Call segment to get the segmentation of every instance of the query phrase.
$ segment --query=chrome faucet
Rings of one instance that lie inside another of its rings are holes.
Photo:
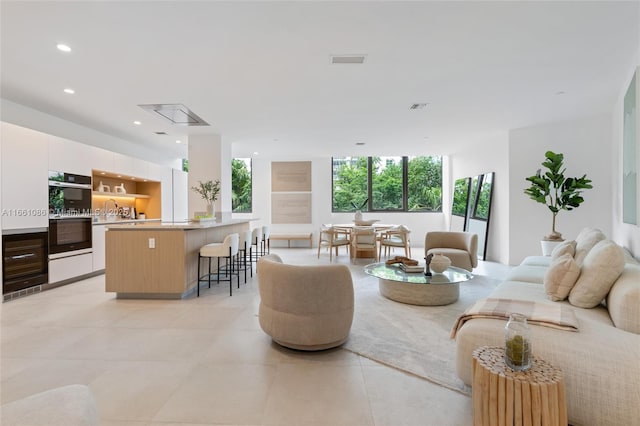
[[[109,211],[107,210],[107,206],[110,201],[113,202],[114,206],[114,213],[110,216],[113,216],[117,215],[118,207],[118,206],[117,202],[113,199],[109,199],[104,202],[103,210],[106,218],[107,217],[111,215],[109,215]]]

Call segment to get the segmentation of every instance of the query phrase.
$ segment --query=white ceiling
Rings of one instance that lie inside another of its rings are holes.
[[[266,2],[162,1],[118,2],[1,1],[1,93],[4,98],[163,152],[171,159],[185,155],[187,148],[174,142],[190,134],[217,133],[232,144],[234,156],[302,154],[306,156],[448,154],[508,129],[610,111],[640,46],[640,2],[564,2],[395,2]],[[136,105],[182,102],[212,126],[184,128],[165,124]],[[363,65],[331,65],[330,54],[367,54]],[[74,49],[65,55],[54,47],[62,41]],[[412,103],[429,103],[423,110],[409,110]],[[73,87],[75,95],[63,94],[64,87]],[[155,130],[168,132],[167,136],[154,135]]]

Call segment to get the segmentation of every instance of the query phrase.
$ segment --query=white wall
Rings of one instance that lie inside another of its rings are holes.
[[[618,99],[613,110],[612,119],[612,168],[613,195],[612,230],[612,239],[621,245],[629,249],[636,258],[640,258],[640,226],[623,223],[622,218],[622,169],[623,121],[623,99],[634,72],[640,67],[640,48],[633,63],[628,71],[626,80],[621,83],[619,95]],[[636,108],[639,114],[636,130],[640,139],[640,108]],[[638,140],[636,149],[638,156],[638,165],[640,168],[640,142]],[[639,74],[636,78],[636,85],[640,94]],[[640,102],[640,96],[636,96],[636,102]]]
[[[614,184],[611,173],[612,151],[611,116],[608,114],[512,130],[509,134],[509,241],[509,264],[518,264],[528,255],[541,254],[540,239],[551,232],[551,213],[546,206],[529,199],[523,192],[528,185],[525,178],[534,174],[544,160],[544,153],[548,150],[564,154],[564,161],[566,168],[565,176],[581,176],[585,174],[592,180],[593,189],[587,190],[583,193],[584,203],[578,208],[572,211],[562,211],[557,215],[556,228],[566,238],[575,238],[580,230],[587,226],[599,228],[607,235],[611,235],[613,194],[611,190]]]
[[[188,195],[189,217],[193,219],[195,211],[202,212],[206,212],[207,207],[206,203],[199,194],[191,190],[192,186],[197,186],[199,181],[204,182],[208,180],[216,181],[220,179],[221,185],[221,190],[214,207],[217,212],[232,210],[230,202],[231,198],[231,178],[230,165],[225,169],[224,164],[231,162],[230,149],[228,153],[224,150],[221,136],[217,134],[206,134],[204,135],[194,135],[190,136],[188,149],[189,157],[189,172],[188,181],[189,193]],[[222,207],[229,205],[226,210]]]
[[[451,156],[451,171],[448,182],[452,186],[456,179],[492,172],[496,173],[494,177],[492,201],[489,226],[489,233],[487,241],[487,260],[507,264],[509,260],[509,178],[508,135],[505,131],[475,145],[476,148],[457,153]],[[450,213],[450,204],[446,211]]]

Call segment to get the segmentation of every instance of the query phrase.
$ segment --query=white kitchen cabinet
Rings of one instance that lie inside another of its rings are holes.
[[[188,173],[180,170],[172,169],[173,177],[173,221],[187,221],[189,217],[188,208]]]
[[[173,221],[173,175],[171,167],[163,167],[161,171],[161,217],[163,221]]]
[[[92,252],[80,255],[72,256],[51,260],[49,260],[49,283],[55,283],[87,274],[92,273],[93,263],[93,259]]]
[[[12,229],[48,227],[48,145],[51,137],[46,134],[11,124],[2,122],[0,129],[1,167],[2,229]]]
[[[106,250],[105,246],[106,226],[104,225],[93,225],[92,230],[92,236],[93,258],[92,270],[95,271],[105,270],[105,256]]]
[[[92,166],[92,161],[87,160],[92,157],[94,147],[54,136],[51,136],[49,143],[49,162],[48,166],[49,170],[67,173],[77,174],[87,176],[91,176]]]
[[[113,172],[119,173],[125,176],[134,177],[147,178],[149,171],[148,162],[144,160],[139,159],[118,153],[113,154],[114,161]]]

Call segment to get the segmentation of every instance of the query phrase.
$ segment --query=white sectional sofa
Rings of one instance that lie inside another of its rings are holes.
[[[585,228],[576,239],[574,257],[563,259],[577,265],[577,283],[571,287],[568,300],[552,301],[549,295],[552,268],[557,268],[559,255],[556,251],[553,257],[533,256],[527,258],[509,274],[508,278],[496,288],[490,297],[535,301],[545,303],[561,303],[573,309],[578,322],[578,332],[572,332],[532,324],[532,353],[562,369],[565,379],[569,421],[571,425],[640,425],[640,264],[627,252],[619,247],[621,255],[616,252],[614,260],[602,254],[603,247],[613,249],[611,241],[601,241],[606,237],[597,229]],[[472,352],[479,346],[504,346],[504,320],[476,318],[465,323],[458,332],[456,338],[457,375],[468,385],[472,385]],[[605,286],[597,291],[585,290],[584,283],[599,283],[611,278],[613,272],[614,279],[610,290]],[[579,307],[585,294],[597,303],[593,308]],[[615,266],[618,261],[623,272],[616,277]]]

